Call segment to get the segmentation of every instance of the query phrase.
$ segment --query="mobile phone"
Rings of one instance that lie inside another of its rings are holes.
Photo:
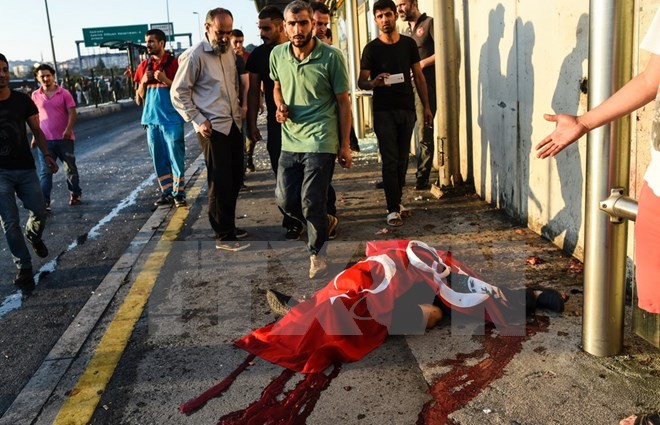
[[[388,76],[384,78],[384,83],[388,85],[398,84],[404,82],[404,77],[403,73],[400,73],[396,74],[391,74]]]

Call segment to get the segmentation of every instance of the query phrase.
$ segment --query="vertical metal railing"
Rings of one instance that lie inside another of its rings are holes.
[[[611,188],[618,187],[628,189],[630,132],[630,117],[625,117],[610,125],[606,125],[589,133],[587,140],[585,270],[584,275],[584,298],[583,347],[586,352],[599,356],[607,356],[619,354],[623,345],[623,326],[625,295],[625,277],[627,226],[611,223],[608,216],[599,210],[600,202],[609,196]],[[589,109],[600,104],[632,77],[632,45],[634,5],[633,0],[591,0],[590,5],[589,89]]]
[[[357,80],[359,69],[359,57],[360,53],[358,24],[359,20],[357,5],[357,0],[348,0],[345,2],[346,6],[347,30],[348,64],[350,81],[351,103],[353,125],[358,137],[364,137],[363,122],[359,107]]]
[[[433,13],[435,25],[434,44],[436,59],[435,73],[436,77],[437,111],[434,125],[436,129],[437,139],[440,186],[455,186],[463,183],[460,173],[459,118],[460,105],[458,81],[459,55],[456,38],[455,11],[454,0],[436,0],[433,4]]]

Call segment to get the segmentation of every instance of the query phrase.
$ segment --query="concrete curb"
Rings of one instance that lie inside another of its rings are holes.
[[[82,121],[118,112],[125,109],[134,108],[138,107],[132,99],[120,100],[118,103],[107,103],[103,104],[79,107],[77,108],[78,116],[78,121]]]

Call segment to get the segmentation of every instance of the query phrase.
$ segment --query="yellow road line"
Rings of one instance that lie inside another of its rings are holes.
[[[144,266],[137,276],[130,290],[115,317],[108,327],[93,355],[88,365],[63,405],[53,423],[57,425],[77,425],[87,424],[91,419],[103,393],[129,341],[135,326],[142,313],[164,263],[189,213],[189,208],[177,208],[154,250],[148,257]],[[200,194],[200,186],[205,180],[201,174],[193,187],[187,190],[187,200],[191,205]]]

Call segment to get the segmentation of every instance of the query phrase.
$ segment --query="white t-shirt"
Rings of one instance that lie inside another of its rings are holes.
[[[660,86],[656,98],[656,105],[654,119],[651,132],[651,161],[644,177],[645,180],[656,196],[660,197]],[[659,8],[645,37],[640,46],[643,49],[660,56],[660,10]]]

